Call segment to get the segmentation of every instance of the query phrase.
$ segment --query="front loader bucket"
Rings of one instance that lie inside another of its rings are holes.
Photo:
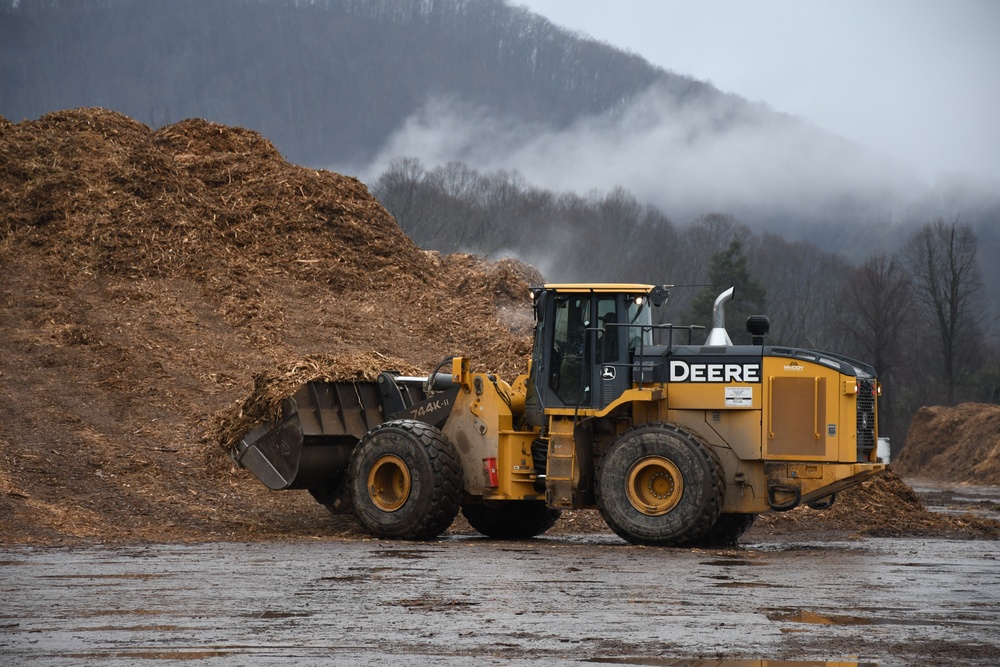
[[[259,424],[242,438],[233,457],[238,464],[248,469],[267,487],[274,490],[302,488],[336,488],[345,476],[353,447],[368,431],[383,422],[381,391],[374,382],[317,382],[306,383],[292,396],[283,401],[278,421]]]
[[[250,470],[264,485],[273,490],[308,489],[316,500],[335,513],[347,509],[347,474],[353,449],[368,432],[383,422],[395,419],[415,419],[438,427],[448,418],[460,385],[450,386],[450,376],[438,377],[432,382],[439,391],[428,396],[425,388],[428,378],[402,377],[393,371],[381,373],[376,382],[308,382],[283,401],[277,420],[258,424],[242,438],[232,456],[237,464]]]
[[[238,452],[234,458],[238,464],[248,469],[267,487],[274,490],[290,488],[297,475],[300,464],[303,438],[300,423],[292,401],[286,401],[282,408],[282,421],[273,428],[271,423],[260,424],[243,437],[238,446]],[[290,406],[293,411],[289,416],[286,410]]]

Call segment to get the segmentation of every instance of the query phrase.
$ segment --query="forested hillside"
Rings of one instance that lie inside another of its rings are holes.
[[[769,343],[833,351],[873,363],[886,389],[880,403],[882,434],[903,442],[911,414],[920,406],[965,401],[1000,402],[1000,353],[994,340],[995,324],[991,317],[998,295],[984,275],[984,268],[994,270],[995,229],[987,229],[986,244],[973,227],[958,220],[938,218],[898,233],[898,250],[889,253],[874,248],[849,257],[813,243],[753,229],[731,214],[708,213],[680,225],[654,207],[644,206],[622,187],[586,196],[555,193],[530,186],[516,173],[502,171],[482,173],[456,162],[427,171],[417,160],[401,159],[393,163],[372,186],[374,194],[419,245],[448,251],[469,250],[500,257],[512,252],[536,266],[552,281],[637,281],[674,284],[664,322],[710,326],[713,299],[727,286],[736,286],[734,301],[726,308],[730,334],[739,342],[749,342],[742,325],[750,314],[767,314],[772,322]]]
[[[69,107],[104,106],[157,127],[193,116],[255,129],[269,136],[290,161],[318,165],[369,158],[403,121],[434,95],[455,96],[524,122],[564,126],[582,115],[611,112],[656,81],[682,96],[719,94],[708,85],[656,69],[638,57],[577,36],[502,0],[441,0],[422,2],[331,0],[225,0],[206,2],[199,0],[4,0],[0,16],[0,113],[14,121]]]

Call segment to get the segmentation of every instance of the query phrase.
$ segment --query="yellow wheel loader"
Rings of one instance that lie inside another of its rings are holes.
[[[815,508],[829,507],[837,493],[885,469],[876,459],[878,379],[871,366],[833,353],[765,344],[768,318],[756,315],[746,322],[752,344],[733,345],[724,325],[724,307],[734,292],[729,288],[715,302],[712,327],[704,345],[692,343],[696,326],[653,325],[652,309],[665,303],[670,287],[639,284],[550,284],[532,290],[536,327],[529,371],[509,384],[492,374],[474,372],[467,358],[448,359],[426,377],[406,377],[387,370],[374,382],[310,382],[284,401],[279,419],[258,425],[244,436],[231,455],[271,489],[306,489],[333,512],[351,511],[373,536],[403,539],[431,539],[447,529],[460,510],[474,529],[494,538],[514,539],[538,536],[553,525],[563,508],[597,508],[613,532],[632,543],[670,546],[734,544],[758,513],[789,510],[805,502]]]

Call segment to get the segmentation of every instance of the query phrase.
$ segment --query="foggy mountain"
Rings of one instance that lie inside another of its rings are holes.
[[[14,122],[64,108],[101,105],[157,127],[193,116],[253,129],[270,138],[290,162],[340,171],[373,182],[394,157],[412,156],[431,167],[458,160],[480,170],[515,169],[536,187],[582,193],[623,187],[681,224],[708,213],[732,214],[748,225],[858,258],[879,247],[892,251],[906,228],[940,217],[955,218],[989,231],[1000,207],[995,187],[963,182],[930,189],[897,164],[798,119],[721,92],[709,84],[654,67],[641,58],[566,30],[506,0],[173,0],[1,0],[0,5],[0,114]]]

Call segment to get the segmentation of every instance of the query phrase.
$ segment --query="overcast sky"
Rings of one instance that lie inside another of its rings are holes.
[[[718,88],[809,120],[813,123],[899,160],[930,181],[957,171],[1000,180],[1000,0],[613,0],[513,0],[557,24],[643,56],[657,66],[713,83]]]

